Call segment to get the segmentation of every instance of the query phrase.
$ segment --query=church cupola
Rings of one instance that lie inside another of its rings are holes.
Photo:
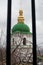
[[[18,33],[27,34],[31,34],[30,29],[24,22],[23,10],[21,8],[19,11],[19,15],[17,21],[18,19],[18,23],[13,26],[12,30],[12,34],[16,33],[20,32]]]

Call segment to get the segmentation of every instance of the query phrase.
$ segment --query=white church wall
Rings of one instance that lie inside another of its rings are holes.
[[[13,38],[14,40],[14,45],[16,40],[18,46],[19,44],[20,42],[20,45],[23,45],[23,38],[26,38],[26,45],[31,45],[32,47],[31,43],[32,45],[32,35],[26,34],[15,34],[11,35],[11,45],[13,45]]]

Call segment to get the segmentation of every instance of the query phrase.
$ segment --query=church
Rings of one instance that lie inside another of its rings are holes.
[[[30,32],[30,29],[28,25],[26,25],[24,21],[23,10],[19,10],[19,15],[17,21],[18,21],[17,24],[14,25],[12,29],[11,38],[11,49],[12,49],[11,53],[13,56],[12,55],[12,60],[13,64],[17,63],[15,64],[17,64],[21,62],[22,63],[26,63],[24,65],[28,62],[33,62],[33,58],[32,60],[33,56],[32,51],[33,46],[32,48],[32,32]],[[14,62],[13,61],[13,57],[15,59]]]

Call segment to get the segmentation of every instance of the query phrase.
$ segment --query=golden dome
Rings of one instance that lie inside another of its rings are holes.
[[[23,22],[24,24],[24,22],[23,11],[21,10],[20,9],[18,19],[18,23],[19,23]]]

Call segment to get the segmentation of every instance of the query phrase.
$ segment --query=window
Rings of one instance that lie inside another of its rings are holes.
[[[26,45],[26,38],[23,38],[23,45]]]
[[[13,39],[13,46],[14,44],[14,37]]]

